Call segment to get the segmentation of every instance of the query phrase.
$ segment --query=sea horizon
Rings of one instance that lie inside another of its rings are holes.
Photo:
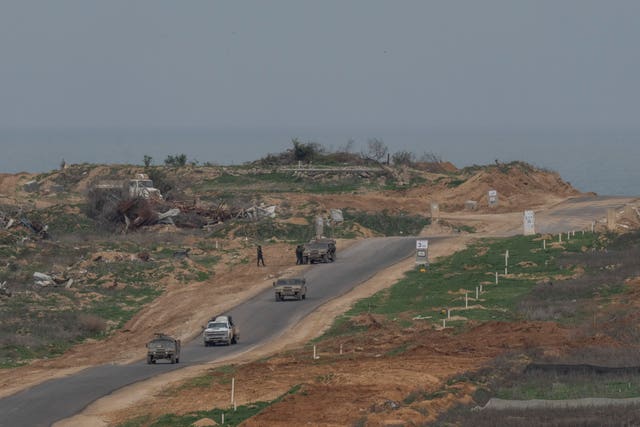
[[[278,153],[292,147],[292,139],[296,138],[303,142],[315,142],[333,151],[344,148],[352,141],[350,151],[359,153],[366,148],[367,141],[375,138],[383,141],[391,154],[398,151],[410,151],[418,157],[426,153],[435,155],[459,168],[500,162],[523,161],[538,167],[558,172],[562,178],[581,191],[609,195],[635,196],[640,194],[636,183],[640,182],[640,171],[635,163],[640,157],[640,131],[632,130],[592,131],[550,130],[515,131],[475,130],[444,130],[428,131],[417,129],[323,129],[307,127],[267,128],[97,128],[66,128],[0,129],[0,147],[4,153],[0,158],[0,173],[41,173],[59,168],[62,161],[70,164],[83,163],[108,164],[143,164],[144,156],[152,156],[152,164],[161,165],[168,155],[185,154],[188,160],[201,164],[238,165],[257,160],[268,154]]]

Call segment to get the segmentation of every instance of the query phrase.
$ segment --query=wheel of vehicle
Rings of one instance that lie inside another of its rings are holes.
[[[175,355],[172,355],[170,360],[171,362],[171,364],[175,364],[176,363],[176,359]]]
[[[176,363],[179,363],[179,358],[176,358]]]
[[[147,364],[151,364],[153,361],[152,357],[151,356],[147,356]]]
[[[232,338],[229,338],[227,341],[226,345],[230,346],[232,343]]]
[[[281,301],[282,298],[281,298],[280,294],[276,293],[275,296],[275,300],[277,301]]]
[[[301,299],[304,300],[306,299],[306,294],[302,294],[302,295]]]
[[[309,264],[309,257],[305,256],[304,258],[303,256],[303,264]]]
[[[231,342],[233,344],[237,344],[237,337],[234,335]]]

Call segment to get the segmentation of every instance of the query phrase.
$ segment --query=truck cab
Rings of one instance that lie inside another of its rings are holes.
[[[231,316],[214,316],[207,324],[203,333],[203,341],[205,346],[220,344],[230,345],[232,344],[236,344],[239,338],[238,330],[234,324]]]

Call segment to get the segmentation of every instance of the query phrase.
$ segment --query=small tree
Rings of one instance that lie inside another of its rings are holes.
[[[367,152],[363,153],[363,157],[373,160],[379,163],[386,157],[388,152],[388,148],[385,144],[382,139],[374,138],[368,140],[367,145]]]
[[[184,154],[174,155],[168,155],[164,162],[166,166],[178,167],[182,167],[186,165],[187,161],[187,156]]]
[[[150,166],[152,162],[152,157],[148,155],[144,155],[143,160],[143,161],[145,168],[151,167]]]
[[[292,139],[294,160],[297,161],[311,162],[322,150],[319,144],[311,142],[307,143],[303,143],[298,138]]]
[[[395,165],[409,165],[413,164],[415,159],[415,155],[411,152],[407,151],[401,151],[394,153],[392,156],[392,160]]]

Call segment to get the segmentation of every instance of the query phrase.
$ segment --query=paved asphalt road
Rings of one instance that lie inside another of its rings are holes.
[[[90,368],[69,377],[51,380],[0,400],[0,426],[48,426],[57,421],[72,416],[97,399],[125,386],[159,374],[186,366],[210,361],[244,351],[277,337],[301,319],[325,302],[348,291],[371,277],[377,272],[413,254],[415,247],[415,238],[395,238],[366,239],[339,253],[335,264],[315,265],[306,274],[309,289],[307,299],[303,301],[275,302],[273,292],[269,289],[231,310],[235,322],[241,329],[240,342],[236,345],[225,347],[204,347],[199,338],[183,346],[180,365],[173,365],[160,362],[155,365],[147,365],[143,361],[127,365],[107,365]],[[536,229],[540,232],[562,232],[586,227],[592,221],[605,217],[607,207],[621,207],[629,198],[592,197],[576,199],[559,205],[553,209],[536,215]],[[429,238],[431,246],[445,238]],[[518,227],[508,234],[521,234],[522,227]]]
[[[48,426],[57,421],[72,416],[97,399],[125,386],[165,372],[231,355],[264,343],[284,333],[287,329],[321,305],[334,297],[345,293],[374,275],[380,270],[392,265],[413,254],[415,247],[415,238],[369,238],[338,253],[338,260],[332,264],[319,264],[310,268],[305,275],[308,283],[307,300],[276,302],[273,291],[269,289],[229,311],[240,328],[240,340],[238,344],[230,346],[205,347],[199,338],[183,346],[180,363],[175,365],[159,362],[154,365],[148,365],[143,361],[127,365],[106,365],[90,368],[68,377],[51,380],[0,400],[0,426],[14,427],[19,426]],[[437,238],[430,241],[435,244]]]

